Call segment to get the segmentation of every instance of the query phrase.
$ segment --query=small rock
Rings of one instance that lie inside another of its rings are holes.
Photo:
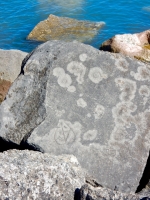
[[[121,193],[121,192],[115,190],[111,190],[107,188],[102,187],[97,183],[93,181],[95,180],[90,180],[90,181],[86,179],[86,182],[88,182],[79,189],[77,191],[76,189],[75,198],[74,200],[113,200],[111,199],[116,200],[149,200],[150,198],[150,193],[146,198],[143,193],[143,195],[131,193],[129,194],[125,193]]]
[[[21,65],[22,61],[25,57],[27,54],[27,53],[17,50],[4,50],[0,49],[0,104],[3,101],[12,83],[17,77],[21,71]]]
[[[117,53],[121,53],[128,56],[136,58],[142,61],[146,61],[150,62],[150,30],[148,30],[143,32],[134,34],[127,34],[117,35],[101,44],[100,50],[112,52]]]

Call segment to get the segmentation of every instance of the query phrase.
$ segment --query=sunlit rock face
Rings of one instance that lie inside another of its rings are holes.
[[[18,200],[23,199],[34,199],[36,200],[41,199],[46,200],[50,199],[55,200],[53,199],[62,200],[70,200],[74,199],[74,193],[75,189],[82,186],[85,182],[85,172],[80,166],[77,160],[74,156],[70,155],[56,156],[48,154],[43,154],[39,152],[25,150],[25,151],[12,150],[0,154],[0,195],[1,199],[14,199]]]
[[[27,142],[36,145],[44,151],[58,155],[63,154],[71,154],[75,155],[82,166],[87,169],[90,174],[97,178],[99,183],[111,189],[116,189],[125,192],[135,192],[138,186],[145,167],[149,152],[150,138],[150,66],[141,62],[119,54],[112,54],[108,52],[100,51],[90,46],[75,42],[66,43],[61,41],[54,41],[44,43],[34,50],[28,57],[24,63],[22,73],[13,84],[7,96],[7,99],[1,104],[0,109],[1,122],[0,129],[0,136],[19,144],[24,137],[28,138]]]
[[[105,22],[99,22],[81,21],[65,17],[58,17],[54,15],[51,14],[46,20],[42,21],[38,24],[35,27],[30,33],[26,39],[40,41],[57,40],[71,41],[76,40],[82,42],[86,42],[92,40],[94,36],[98,33],[99,29],[103,27],[104,23]]]
[[[9,88],[10,88],[12,82],[16,79],[19,74],[21,70],[21,65],[22,61],[25,57],[27,54],[27,53],[17,50],[4,50],[0,49],[0,104],[3,101],[7,93]]]
[[[121,53],[128,56],[136,58],[142,61],[146,61],[150,62],[150,30],[148,30],[143,32],[134,34],[128,34],[116,35],[112,38],[106,41],[101,45],[100,50],[108,51],[116,53]]]

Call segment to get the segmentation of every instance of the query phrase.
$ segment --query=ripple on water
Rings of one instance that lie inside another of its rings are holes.
[[[75,18],[79,20],[104,21],[106,24],[104,28],[100,30],[97,36],[89,43],[93,46],[98,48],[103,41],[111,37],[116,34],[140,32],[149,29],[150,9],[150,5],[148,0],[139,1],[137,0],[133,0],[128,2],[125,0],[116,1],[106,0],[99,1],[91,0],[48,0],[12,0],[10,1],[1,1],[0,4],[0,42],[0,48],[9,49],[18,49],[29,52],[36,47],[40,43],[32,41],[27,41],[26,38],[29,33],[38,22],[47,18],[49,14],[53,14],[59,16]]]

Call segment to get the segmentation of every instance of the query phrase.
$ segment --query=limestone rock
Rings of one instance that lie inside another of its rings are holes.
[[[16,79],[19,74],[21,70],[21,65],[22,61],[25,57],[27,54],[27,53],[17,50],[4,50],[0,49],[0,104],[3,101],[7,93],[9,88],[10,88],[12,82]]]
[[[112,38],[106,41],[101,45],[100,50],[113,52],[116,53],[121,53],[128,56],[137,58],[137,59],[150,62],[150,30],[148,30],[143,32],[134,34],[128,34],[116,35]]]
[[[65,17],[58,17],[54,15],[51,14],[46,20],[42,21],[35,26],[35,27],[30,33],[26,39],[40,41],[57,40],[71,41],[76,40],[82,42],[90,41],[98,32],[100,28],[102,28],[105,23],[103,22],[98,22],[82,21],[78,21],[78,20]]]
[[[80,166],[77,160],[74,156],[70,155],[55,156],[48,154],[43,154],[39,152],[24,150],[25,151],[12,150],[8,151],[0,154],[0,199],[13,199],[18,200],[25,199],[25,200],[29,199],[40,200],[38,199],[49,200],[47,199],[56,200],[70,200],[74,199],[74,192],[77,187],[81,187],[85,182],[85,172]]]
[[[13,84],[7,96],[7,99],[1,104],[0,109],[1,122],[0,127],[0,136],[19,144],[23,138],[25,139],[30,135],[27,141],[31,144],[37,145],[46,152],[53,153],[57,155],[64,154],[72,154],[76,156],[82,167],[87,169],[90,175],[96,178],[100,184],[111,189],[118,188],[119,191],[126,192],[135,192],[139,184],[149,154],[150,138],[150,66],[141,62],[119,54],[112,54],[108,52],[100,51],[88,45],[81,44],[77,42],[66,43],[61,41],[54,41],[45,43],[36,48],[24,63],[21,74]]]

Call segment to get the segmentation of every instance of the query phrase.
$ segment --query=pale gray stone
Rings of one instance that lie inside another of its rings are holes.
[[[144,192],[140,194],[141,193],[136,194],[132,193],[128,194],[126,193],[122,193],[116,190],[109,190],[111,189],[101,187],[99,184],[90,178],[88,179],[86,179],[86,184],[82,186],[79,190],[76,190],[75,196],[75,200],[113,200],[140,200],[141,199],[145,200],[149,200],[150,198],[150,193],[148,194],[145,190]],[[145,199],[142,198],[146,197],[145,198]]]
[[[23,59],[24,59],[27,54],[26,52],[23,52],[19,50],[6,50],[0,49],[0,79],[5,80],[12,82],[15,80],[21,71],[21,64]]]
[[[119,54],[113,54],[106,52],[102,52],[87,45],[81,44],[76,42],[72,43],[67,43],[59,41],[52,41],[41,45],[30,54],[26,60],[22,69],[22,73],[14,83],[6,99],[2,104],[0,108],[1,123],[0,130],[0,136],[19,144],[23,138],[31,134],[28,140],[29,143],[40,146],[44,151],[56,154],[72,154],[76,156],[82,166],[87,169],[89,173],[95,177],[102,185],[111,189],[118,188],[119,191],[126,192],[135,192],[138,186],[149,154],[150,138],[150,66]]]
[[[74,193],[75,189],[82,186],[85,182],[85,172],[80,166],[77,160],[74,156],[70,155],[55,156],[48,154],[43,154],[39,152],[24,150],[25,151],[13,150],[8,151],[0,154],[0,199],[21,200],[33,199],[36,200],[74,200]]]

